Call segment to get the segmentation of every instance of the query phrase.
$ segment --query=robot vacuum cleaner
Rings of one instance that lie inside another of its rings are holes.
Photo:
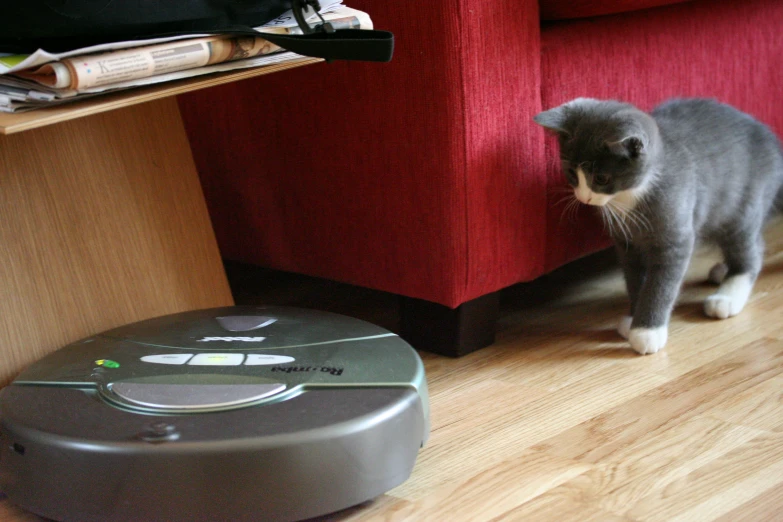
[[[0,396],[0,489],[14,503],[34,513],[60,521],[132,521],[299,520],[326,514],[365,502],[404,482],[409,477],[419,450],[429,435],[428,397],[423,364],[414,350],[396,335],[374,325],[344,316],[291,307],[224,307],[170,315],[121,327],[68,345],[25,370]]]

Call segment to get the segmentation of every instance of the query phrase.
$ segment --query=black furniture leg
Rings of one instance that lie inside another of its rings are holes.
[[[408,297],[402,297],[400,336],[412,345],[415,349],[452,357],[459,357],[490,345],[494,343],[496,323],[499,315],[499,292],[494,292],[464,303],[455,309],[427,301]]]

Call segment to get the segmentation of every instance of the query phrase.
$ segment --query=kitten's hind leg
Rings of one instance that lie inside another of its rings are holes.
[[[704,305],[705,314],[710,317],[718,319],[725,319],[739,314],[747,303],[762,264],[764,247],[763,239],[760,232],[748,234],[739,234],[725,240],[721,245],[726,261],[726,273],[717,292],[706,299]]]
[[[619,322],[617,331],[624,339],[628,339],[630,335],[631,325],[632,325],[633,317],[629,315],[630,316],[623,316]]]
[[[708,281],[716,285],[720,285],[725,279],[728,273],[728,266],[724,262],[719,262],[714,265],[711,269],[708,276]]]

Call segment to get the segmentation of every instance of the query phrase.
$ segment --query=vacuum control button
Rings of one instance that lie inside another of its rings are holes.
[[[232,366],[241,365],[244,359],[244,354],[216,353],[203,353],[195,355],[190,361],[188,365],[220,366]]]
[[[295,361],[294,357],[278,355],[256,354],[248,354],[244,365],[269,365],[289,363]]]
[[[149,363],[180,365],[185,364],[194,354],[163,354],[161,355],[152,355],[141,357],[141,361]]]

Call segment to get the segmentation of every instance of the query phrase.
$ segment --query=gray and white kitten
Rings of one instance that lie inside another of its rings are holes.
[[[707,316],[722,319],[738,314],[746,304],[762,265],[764,247],[762,229],[770,212],[783,195],[783,158],[780,143],[772,131],[750,116],[724,104],[704,99],[683,99],[666,102],[648,114],[626,103],[580,98],[537,115],[535,121],[558,135],[563,168],[579,202],[600,207],[617,247],[631,304],[629,316],[621,319],[619,331],[639,354],[655,353],[666,345],[670,317],[696,243],[704,241],[718,243],[725,261],[713,267],[709,278],[721,283],[717,292],[707,298],[703,307]]]

